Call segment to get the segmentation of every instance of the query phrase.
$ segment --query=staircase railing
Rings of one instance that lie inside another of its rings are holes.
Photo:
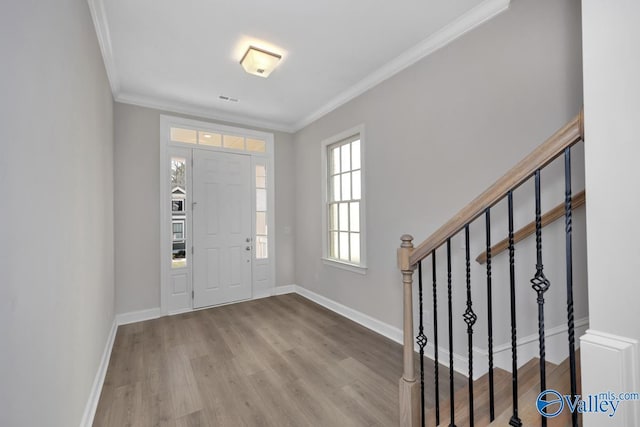
[[[494,421],[492,270],[491,209],[503,199],[507,198],[509,269],[510,324],[512,363],[512,413],[509,424],[513,426],[522,426],[518,411],[518,382],[515,263],[514,250],[515,245],[513,191],[533,176],[535,183],[535,202],[536,270],[530,284],[537,295],[539,352],[540,356],[540,391],[546,390],[544,312],[544,295],[551,283],[545,276],[542,261],[542,226],[549,218],[543,219],[541,212],[541,170],[559,156],[564,155],[565,200],[563,209],[565,218],[567,314],[568,340],[570,366],[571,396],[576,394],[576,364],[574,326],[572,248],[572,210],[573,196],[571,184],[571,147],[583,138],[583,116],[582,112],[527,156],[430,236],[416,247],[412,243],[413,237],[406,235],[401,236],[402,244],[398,251],[398,265],[403,277],[404,334],[403,347],[403,375],[400,381],[400,425],[414,427],[425,424],[424,349],[428,341],[424,331],[423,302],[422,261],[431,256],[433,277],[433,297],[435,416],[437,426],[441,421],[439,398],[437,301],[436,272],[436,250],[446,245],[449,375],[449,425],[455,426],[453,358],[452,273],[451,239],[460,232],[464,232],[465,247],[466,285],[466,305],[463,318],[467,326],[469,411],[468,420],[470,426],[474,426],[473,367],[473,329],[477,319],[472,302],[470,263],[470,224],[482,216],[485,216],[486,250],[482,258],[486,265],[489,404],[490,421]],[[412,298],[414,270],[418,270],[419,325],[416,340],[420,355],[420,381],[416,379],[414,367],[414,338]],[[577,414],[572,415],[573,426],[577,426]],[[541,425],[546,426],[546,418],[541,416]]]

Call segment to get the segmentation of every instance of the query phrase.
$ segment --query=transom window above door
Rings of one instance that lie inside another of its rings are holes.
[[[236,135],[220,133],[204,130],[176,127],[170,127],[170,141],[174,142],[212,147],[217,147],[232,150],[265,153],[267,146],[266,141],[256,138],[252,138]]]
[[[275,267],[276,263],[274,202],[275,187],[274,170],[274,137],[272,133],[191,119],[160,115],[161,245],[161,314],[178,313],[201,307],[271,295],[275,286]]]

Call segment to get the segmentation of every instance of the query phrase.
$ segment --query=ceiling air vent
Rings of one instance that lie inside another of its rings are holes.
[[[233,102],[238,102],[238,99],[223,95],[219,95],[219,99],[224,100],[222,101]]]

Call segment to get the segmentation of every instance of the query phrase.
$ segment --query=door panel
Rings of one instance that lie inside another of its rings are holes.
[[[251,249],[247,239],[251,237],[251,161],[250,156],[194,149],[193,185],[193,197],[195,204],[193,209],[194,245],[193,265],[194,295],[194,308],[198,308],[241,300],[250,298],[252,293],[251,278]]]

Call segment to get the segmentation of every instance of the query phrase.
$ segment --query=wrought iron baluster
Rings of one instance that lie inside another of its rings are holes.
[[[514,237],[513,210],[513,191],[507,192],[508,206],[508,227],[510,278],[510,301],[511,323],[512,370],[512,407],[513,411],[509,423],[512,427],[522,427],[522,422],[518,415],[518,387],[517,342],[516,319],[515,279],[515,260]]]
[[[469,426],[474,427],[473,382],[473,359],[472,355],[473,339],[473,326],[477,319],[477,315],[472,311],[471,288],[470,259],[470,245],[469,226],[467,223],[464,228],[465,232],[465,248],[466,270],[466,293],[467,298],[466,303],[466,309],[463,316],[464,320],[467,325],[468,347],[468,372],[469,402]]]
[[[421,423],[422,427],[425,427],[425,398],[424,375],[424,348],[427,343],[427,339],[424,334],[423,317],[423,288],[422,265],[422,260],[418,264],[418,288],[419,310],[419,322],[418,335],[416,340],[419,347],[419,355],[420,359],[419,363],[420,367],[420,388],[421,406],[420,410],[421,414]]]
[[[577,392],[576,375],[576,363],[575,348],[574,315],[573,288],[572,261],[572,199],[571,176],[571,153],[570,148],[566,148],[564,152],[565,168],[565,223],[566,245],[566,265],[567,287],[567,310],[569,351],[570,373],[570,387],[572,399],[574,399]],[[578,415],[576,410],[572,414],[572,426],[578,427]]]
[[[438,334],[437,301],[436,255],[435,249],[431,254],[432,258],[432,270],[433,292],[433,317],[434,339],[434,361],[435,359],[434,367],[435,389],[435,409],[436,425],[440,424],[439,390],[439,367],[438,344]]]
[[[541,208],[540,168],[535,171],[535,200],[536,254],[536,272],[534,276],[531,280],[532,287],[537,294],[538,314],[539,356],[540,354],[540,392],[546,390],[546,353],[545,342],[544,319],[544,294],[549,288],[551,284],[545,276],[543,271],[542,254],[542,231]],[[547,418],[541,415],[541,426],[546,427],[547,423]]]
[[[492,269],[491,238],[491,229],[490,208],[485,209],[486,237],[486,263],[487,285],[487,300],[488,322],[488,369],[489,391],[490,399],[489,403],[490,417],[490,421],[495,420],[495,403],[493,365],[493,333],[492,310]]]
[[[453,328],[452,305],[452,284],[451,261],[451,241],[449,237],[447,240],[447,280],[448,302],[448,322],[449,344],[449,382],[450,404],[450,427],[455,427],[455,415],[454,392],[454,378],[453,345]]]

